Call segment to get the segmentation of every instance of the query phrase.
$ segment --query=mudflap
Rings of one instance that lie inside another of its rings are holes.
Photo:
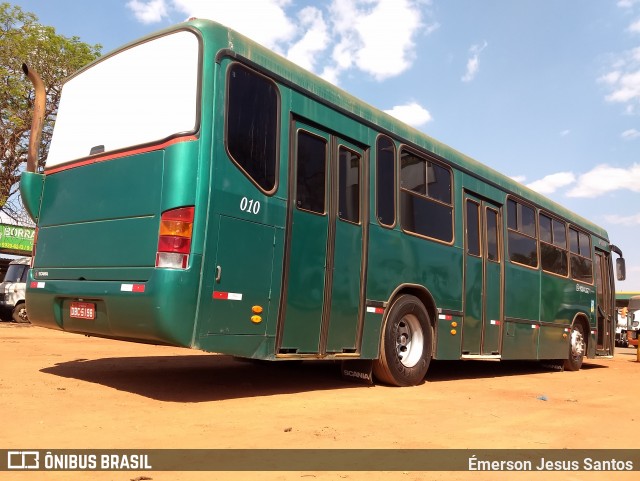
[[[343,360],[341,364],[342,379],[355,383],[369,385],[373,385],[373,380],[372,371],[373,361],[365,359],[354,359],[350,360]]]

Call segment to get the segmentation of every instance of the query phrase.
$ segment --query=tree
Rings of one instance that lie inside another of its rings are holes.
[[[40,25],[36,16],[8,3],[0,3],[0,211],[18,223],[28,221],[18,194],[20,176],[25,164],[32,116],[33,96],[33,87],[22,71],[23,62],[39,73],[44,83],[47,97],[44,126],[38,159],[38,170],[42,171],[48,151],[64,80],[75,71],[100,56],[102,46],[83,43],[76,36],[69,38],[55,33],[54,27]]]

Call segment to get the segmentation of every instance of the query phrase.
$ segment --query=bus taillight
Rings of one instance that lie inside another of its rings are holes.
[[[184,269],[188,267],[189,254],[191,247],[191,242],[193,227],[194,212],[195,208],[193,206],[174,209],[164,212],[161,217],[157,254],[156,257],[156,267]]]

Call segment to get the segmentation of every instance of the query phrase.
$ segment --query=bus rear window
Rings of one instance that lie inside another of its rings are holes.
[[[234,63],[229,67],[228,84],[226,128],[226,144],[230,156],[250,180],[265,192],[274,191],[276,181],[278,114],[278,93],[276,85],[270,80],[238,63]]]
[[[67,81],[64,85],[46,166],[51,167],[100,152],[107,152],[160,141],[182,134],[194,133],[198,129],[199,39],[194,33],[187,31],[177,31],[128,48],[100,60]]]

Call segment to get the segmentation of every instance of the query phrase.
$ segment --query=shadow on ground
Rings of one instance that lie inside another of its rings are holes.
[[[340,377],[340,362],[264,362],[239,360],[230,356],[214,355],[191,355],[187,356],[163,356],[108,358],[92,360],[81,359],[59,363],[54,366],[42,369],[43,373],[95,383],[158,400],[172,402],[202,402],[303,392],[368,387],[346,381]],[[426,383],[509,376],[518,376],[550,372],[550,369],[537,362],[520,362],[442,361],[432,363],[426,378]],[[585,364],[582,369],[598,369],[606,366],[594,364]]]
[[[342,380],[340,374],[339,363],[327,362],[309,362],[305,363],[245,361],[222,355],[191,355],[187,356],[164,356],[109,358],[90,360],[81,359],[59,363],[52,367],[44,368],[41,372],[67,378],[71,378],[103,385],[120,390],[163,401],[176,402],[202,402],[323,390],[362,387]]]
[[[509,376],[519,376],[549,372],[554,372],[558,371],[537,361],[490,361],[466,360],[464,361],[446,361],[432,362],[426,377],[426,382],[436,382],[451,381],[484,378],[493,378]],[[608,367],[605,365],[585,362],[582,367],[582,370],[598,369]],[[565,373],[557,372],[558,376]]]

